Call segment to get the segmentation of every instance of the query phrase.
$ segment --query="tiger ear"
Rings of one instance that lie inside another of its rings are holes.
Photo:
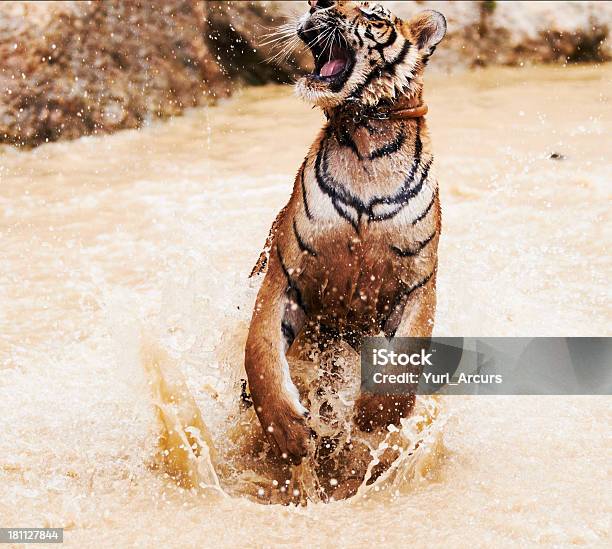
[[[437,44],[442,40],[446,33],[447,27],[445,16],[438,12],[431,9],[421,12],[405,23],[410,34],[413,40],[419,49],[431,53]]]

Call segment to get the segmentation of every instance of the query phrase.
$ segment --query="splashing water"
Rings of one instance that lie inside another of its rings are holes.
[[[26,153],[0,148],[0,356],[0,524],[64,527],[66,546],[87,547],[128,545],[149,546],[331,545],[468,546],[473,539],[488,545],[609,545],[611,410],[606,397],[430,397],[418,399],[414,414],[396,431],[367,435],[354,430],[350,418],[355,393],[357,358],[346,346],[289,358],[294,377],[315,416],[319,435],[312,459],[293,469],[272,457],[252,409],[239,406],[245,341],[258,283],[247,279],[275,215],[288,198],[296,170],[322,122],[320,114],[297,101],[287,87],[251,88],[215,108],[193,110],[183,117],[137,131],[48,145]],[[612,114],[609,66],[565,68],[495,69],[453,76],[427,77],[426,92],[443,209],[436,336],[609,335],[610,315],[609,131]]]
[[[221,491],[219,480],[215,468],[217,458],[212,439],[195,402],[189,391],[181,373],[168,355],[150,341],[144,340],[141,349],[141,358],[149,383],[160,429],[159,445],[160,452],[157,458],[164,470],[180,484],[188,488],[213,488]]]
[[[252,407],[247,408],[240,398],[240,388],[234,380],[244,376],[241,357],[236,357],[235,348],[246,336],[233,333],[234,324],[223,336],[213,355],[229,358],[221,362],[203,389],[218,402],[223,402],[229,414],[219,422],[219,444],[215,444],[199,408],[189,389],[176,359],[172,359],[150,336],[142,336],[140,358],[156,410],[159,429],[159,450],[155,463],[181,486],[198,490],[212,489],[234,496],[248,496],[261,503],[289,503],[326,502],[352,497],[365,498],[373,492],[392,491],[397,494],[406,490],[412,480],[427,478],[443,457],[442,435],[445,416],[437,397],[419,397],[413,415],[403,420],[400,428],[390,426],[387,433],[361,433],[352,423],[354,403],[359,387],[359,356],[347,345],[329,348],[322,352],[307,347],[299,354],[309,356],[309,361],[292,355],[290,362],[292,376],[312,412],[314,428],[318,436],[310,455],[299,467],[292,466],[276,457],[267,442]],[[187,326],[180,327],[176,319],[171,331],[174,335],[190,330]],[[241,308],[248,312],[252,306],[251,299]],[[240,326],[243,332],[247,325],[247,317]]]

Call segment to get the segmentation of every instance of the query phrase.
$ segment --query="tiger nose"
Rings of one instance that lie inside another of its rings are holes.
[[[322,9],[330,7],[335,3],[333,0],[308,0],[308,3],[311,7],[311,12],[312,12],[317,9]]]

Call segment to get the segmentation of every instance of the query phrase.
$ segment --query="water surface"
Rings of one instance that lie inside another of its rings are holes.
[[[0,513],[4,526],[64,526],[66,543],[79,547],[120,545],[207,546],[247,544],[258,547],[283,542],[301,545],[386,543],[453,546],[529,544],[608,546],[610,530],[610,404],[605,397],[451,397],[435,405],[434,435],[421,468],[414,463],[400,490],[372,490],[363,498],[301,506],[261,505],[242,474],[258,467],[250,455],[228,457],[250,427],[242,425],[234,389],[241,375],[243,347],[256,287],[246,281],[277,210],[287,201],[295,174],[322,121],[321,114],[294,98],[289,87],[250,88],[221,105],[140,130],[43,146],[30,152],[0,149]],[[506,336],[565,335],[610,335],[610,177],[611,67],[600,67],[497,69],[428,79],[425,89],[443,209],[436,335]],[[160,427],[143,361],[159,352],[183,380],[219,454],[231,460],[216,471],[225,490],[186,491],[154,465]]]

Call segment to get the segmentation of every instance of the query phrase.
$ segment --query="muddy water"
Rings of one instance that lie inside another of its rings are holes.
[[[389,441],[403,451],[391,474],[348,500],[321,503],[321,482],[328,497],[350,476],[344,471],[285,470],[267,461],[248,412],[240,412],[237,398],[243,346],[257,284],[245,281],[275,214],[288,197],[295,172],[321,121],[321,115],[293,98],[288,87],[251,88],[222,105],[138,131],[44,146],[30,152],[0,150],[0,525],[5,526],[65,526],[65,541],[71,546],[194,546],[291,544],[325,546],[337,543],[448,546],[539,544],[606,546],[610,543],[610,404],[602,397],[459,397],[421,401],[420,417]],[[440,335],[610,335],[610,141],[612,68],[606,66],[556,69],[490,70],[447,78],[431,77],[427,83],[431,127],[443,202],[444,228],[440,247],[439,302],[435,331]],[[314,499],[306,506],[263,505],[295,490]],[[362,441],[357,467],[366,467],[382,440]],[[178,469],[184,475],[180,482],[168,477]]]

